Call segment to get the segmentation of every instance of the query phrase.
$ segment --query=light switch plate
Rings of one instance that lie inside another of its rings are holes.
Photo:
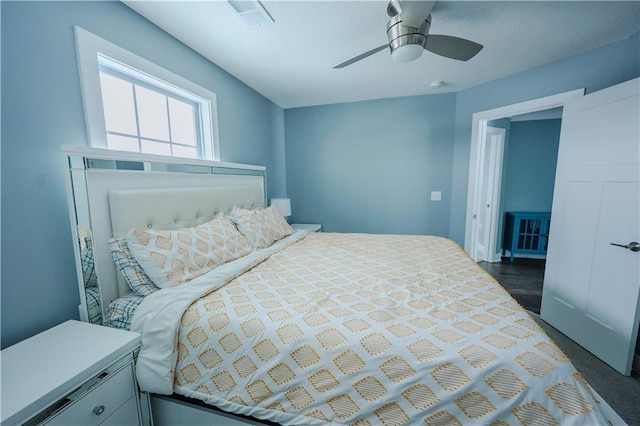
[[[432,191],[431,194],[431,201],[441,201],[441,191]]]

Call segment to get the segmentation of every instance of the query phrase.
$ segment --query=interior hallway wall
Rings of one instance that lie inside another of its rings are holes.
[[[551,211],[552,204],[560,134],[561,119],[550,119],[548,120],[520,121],[512,121],[509,142],[509,150],[505,158],[506,175],[503,184],[503,188],[505,195],[504,211]]]

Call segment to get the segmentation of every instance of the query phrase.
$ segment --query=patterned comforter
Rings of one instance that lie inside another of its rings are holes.
[[[590,389],[567,358],[529,316],[488,274],[470,259],[457,244],[439,237],[358,234],[298,233],[271,247],[220,267],[185,286],[161,290],[145,298],[133,319],[132,330],[143,333],[143,343],[138,362],[138,378],[142,390],[165,394],[176,393],[202,400],[228,411],[291,425],[314,424],[400,425],[405,424],[520,424],[529,425],[606,424]]]

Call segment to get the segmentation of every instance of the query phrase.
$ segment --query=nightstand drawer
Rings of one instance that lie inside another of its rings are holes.
[[[87,390],[86,393],[45,424],[50,425],[69,425],[73,424],[92,425],[97,425],[105,421],[121,407],[136,395],[135,391],[132,364],[128,363],[125,367],[106,378],[96,386]],[[138,421],[137,414],[135,418],[136,424]]]
[[[132,398],[127,402],[101,424],[101,426],[120,425],[135,425],[139,423],[137,402],[136,398]]]

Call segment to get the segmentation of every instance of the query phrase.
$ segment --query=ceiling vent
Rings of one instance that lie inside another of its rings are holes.
[[[274,20],[259,1],[255,0],[228,0],[228,4],[233,8],[237,15],[245,25],[249,26],[269,24],[275,21]]]

